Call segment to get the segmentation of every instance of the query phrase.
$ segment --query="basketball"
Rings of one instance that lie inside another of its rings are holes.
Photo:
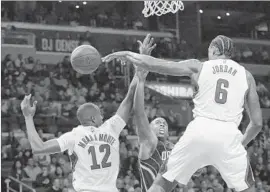
[[[72,68],[77,72],[81,74],[90,74],[94,72],[99,66],[102,63],[100,54],[99,53],[95,47],[88,45],[81,45],[74,49],[71,55],[71,59],[70,57]]]

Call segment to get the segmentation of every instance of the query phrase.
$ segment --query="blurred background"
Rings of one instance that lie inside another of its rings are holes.
[[[137,40],[142,40],[150,32],[155,39],[157,46],[152,55],[156,57],[179,61],[183,59],[196,58],[203,60],[207,60],[207,49],[210,41],[219,34],[226,35],[232,38],[235,43],[235,50],[234,59],[243,65],[254,75],[256,82],[264,119],[263,130],[247,148],[256,181],[256,191],[261,192],[270,192],[270,186],[270,30],[270,2],[184,2],[185,10],[179,12],[158,17],[154,16],[144,18],[141,12],[144,6],[142,1],[105,2],[93,1],[78,1],[74,2],[54,1],[15,1],[11,2],[1,1],[1,78],[2,82],[1,91],[1,127],[2,192],[8,186],[17,191],[50,191],[72,192],[72,176],[69,159],[66,153],[55,155],[32,155],[30,146],[28,141],[23,117],[20,110],[20,103],[25,94],[33,93],[33,100],[38,100],[38,106],[35,118],[35,123],[40,137],[45,140],[59,136],[77,125],[76,112],[78,106],[85,102],[95,102],[102,108],[105,119],[111,117],[124,97],[133,74],[132,66],[123,66],[115,61],[109,64],[102,64],[94,74],[88,75],[80,75],[71,68],[69,57],[74,48],[82,44],[89,44],[97,48],[103,56],[109,53],[121,50],[127,50],[138,52]],[[156,117],[164,117],[169,123],[170,138],[174,143],[179,139],[185,130],[186,126],[192,119],[192,98],[194,91],[190,79],[185,77],[174,77],[150,73],[147,78],[145,93],[146,106],[145,110],[150,121]],[[133,118],[120,135],[120,146],[121,166],[117,186],[120,192],[140,192],[140,186],[137,162],[138,146]],[[214,167],[206,167],[201,175],[192,177],[188,185],[188,192],[217,192],[230,191]],[[249,120],[246,113],[239,128],[243,132]],[[176,191],[184,191],[179,186]]]

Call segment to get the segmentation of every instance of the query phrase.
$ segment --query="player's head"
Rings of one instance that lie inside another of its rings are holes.
[[[234,47],[232,39],[231,39],[227,37],[222,35],[218,35],[217,37],[213,39],[209,46],[208,51],[208,56],[210,60],[212,59],[223,58],[231,58],[233,53]]]
[[[161,139],[165,139],[166,140],[168,136],[168,125],[165,119],[160,117],[159,117],[155,119],[150,123],[150,128],[152,128],[157,137]]]
[[[103,117],[100,110],[98,106],[92,103],[85,103],[78,108],[77,113],[77,117],[81,124],[81,125],[86,126],[92,126],[99,127],[103,122]]]

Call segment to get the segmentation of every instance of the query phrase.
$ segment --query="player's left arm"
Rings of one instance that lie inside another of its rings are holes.
[[[72,141],[73,141],[72,136],[72,132],[66,133],[57,139],[52,139],[45,142],[40,138],[35,128],[33,117],[35,113],[36,109],[36,100],[33,104],[33,106],[32,107],[30,103],[31,95],[27,95],[29,96],[25,96],[25,97],[21,104],[21,109],[23,113],[25,120],[28,138],[29,141],[33,152],[35,154],[50,154],[62,152],[69,148],[73,144]]]
[[[242,143],[245,146],[258,135],[262,128],[262,112],[260,107],[259,98],[256,89],[256,83],[253,76],[252,75],[249,71],[246,71],[248,85],[248,89],[245,100],[245,107],[249,116],[250,121],[243,136]]]

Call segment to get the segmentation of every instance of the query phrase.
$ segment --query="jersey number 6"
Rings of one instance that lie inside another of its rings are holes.
[[[227,97],[228,93],[226,89],[224,89],[229,87],[229,82],[227,80],[223,79],[218,79],[216,86],[215,98],[215,102],[221,104],[225,104],[227,101]]]
[[[101,164],[98,164],[97,161],[96,151],[94,146],[90,146],[88,150],[88,153],[91,154],[92,158],[92,161],[93,165],[91,165],[91,170],[99,169],[109,167],[111,166],[111,162],[108,162],[108,159],[111,153],[110,149],[110,145],[108,144],[103,144],[99,146],[99,152],[101,153],[105,152],[105,153],[101,162]]]

